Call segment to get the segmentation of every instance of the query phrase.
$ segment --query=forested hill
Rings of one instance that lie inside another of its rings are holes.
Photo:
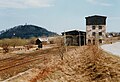
[[[16,26],[5,31],[1,31],[0,38],[0,39],[5,38],[11,38],[15,37],[24,38],[39,37],[44,36],[53,36],[58,34],[53,32],[47,30],[47,29],[37,26],[33,25],[18,25],[20,26]]]

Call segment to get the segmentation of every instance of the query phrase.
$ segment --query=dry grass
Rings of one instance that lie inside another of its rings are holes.
[[[112,37],[106,38],[106,41],[104,41],[108,44],[114,43],[119,41],[120,40],[120,36],[116,37]]]
[[[8,39],[1,39],[0,42],[0,47],[2,47],[3,51],[0,52],[8,53],[8,51],[12,51],[17,49],[16,46],[23,46],[29,50],[31,47],[32,49],[32,45],[36,43],[35,42],[36,38],[35,37],[31,37],[33,38],[27,39],[16,38]],[[27,45],[27,46],[26,47],[26,45]]]
[[[34,57],[35,53],[36,55],[47,54],[47,56],[43,56],[44,60],[34,65],[35,68],[39,69],[38,74],[34,77],[29,80],[31,82],[120,82],[120,57],[115,56],[105,52],[100,49],[99,47],[90,45],[91,46],[73,47],[68,47],[68,51],[66,53],[65,51],[65,47],[61,44],[60,43],[59,47],[54,48],[42,51],[35,52],[34,53],[28,54]]]
[[[66,53],[64,53],[64,59],[62,60],[58,60],[59,56],[55,55],[51,57],[50,56],[49,62],[43,65],[43,69],[41,69],[41,70],[37,76],[30,81],[33,82],[120,82],[120,58],[109,54],[103,51],[96,46],[82,46],[84,47],[74,48],[70,50]]]

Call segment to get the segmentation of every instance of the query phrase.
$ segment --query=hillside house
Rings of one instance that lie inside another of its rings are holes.
[[[72,30],[72,31],[63,32],[62,35],[63,37],[64,35],[64,40],[66,45],[69,46],[82,46],[86,44],[86,32],[76,30]]]

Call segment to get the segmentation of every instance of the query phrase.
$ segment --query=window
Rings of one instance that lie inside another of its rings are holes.
[[[92,29],[95,30],[95,26],[92,26]]]
[[[95,45],[95,39],[93,39],[93,45]]]
[[[94,32],[92,32],[92,36],[95,36],[97,34]]]
[[[89,44],[91,44],[91,40],[89,38],[88,43]]]
[[[99,32],[99,36],[102,36],[102,32]]]
[[[99,39],[99,43],[102,43],[102,41],[103,40]]]
[[[102,26],[99,26],[99,29],[102,29]]]

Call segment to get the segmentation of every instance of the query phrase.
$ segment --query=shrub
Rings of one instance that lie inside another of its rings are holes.
[[[9,51],[9,45],[7,44],[2,44],[3,51],[4,53],[8,53]]]

